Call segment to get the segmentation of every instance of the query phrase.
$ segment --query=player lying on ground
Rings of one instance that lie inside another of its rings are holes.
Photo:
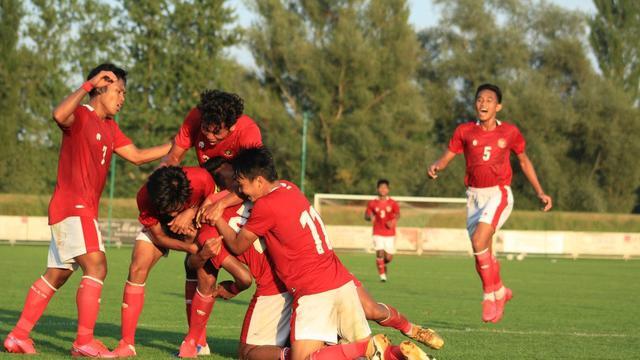
[[[291,295],[287,294],[279,279],[274,273],[262,240],[258,240],[237,258],[248,266],[257,284],[257,290],[246,313],[242,331],[239,352],[240,358],[253,360],[282,359],[288,350],[286,346],[289,335],[289,321],[291,305]],[[392,306],[376,302],[367,292],[359,281],[354,278],[358,294],[368,320],[372,320],[383,326],[392,327],[401,331],[406,335],[435,349],[442,348],[443,340],[434,331],[411,323]],[[204,165],[213,177],[221,190],[237,188],[233,178],[233,170],[230,165],[224,158],[219,157],[208,160]],[[238,232],[241,226],[246,222],[252,205],[248,200],[243,206],[237,205],[226,209],[222,217],[234,231]],[[218,285],[218,295],[226,299],[233,297],[238,293],[232,282],[224,282]]]
[[[475,258],[476,268],[481,280],[484,294],[482,305],[482,321],[497,323],[503,317],[505,303],[513,296],[509,288],[504,287],[500,275],[500,265],[492,250],[492,236],[501,228],[513,209],[513,197],[510,186],[512,175],[509,153],[514,152],[526,177],[531,184],[540,200],[544,204],[543,211],[548,211],[552,206],[552,199],[543,190],[537,178],[533,165],[525,152],[525,141],[519,130],[515,125],[500,121],[495,117],[502,108],[502,92],[496,85],[484,84],[477,88],[475,99],[476,121],[462,124],[456,128],[445,153],[428,168],[428,176],[436,180],[438,172],[444,170],[451,160],[459,153],[464,153],[466,163],[465,186],[467,186],[467,229],[471,240]]]
[[[144,227],[143,231],[137,236],[132,255],[132,260],[124,290],[122,309],[122,338],[114,352],[118,357],[135,356],[135,333],[139,316],[142,310],[144,302],[145,283],[150,271],[157,261],[171,249],[211,258],[210,246],[204,246],[207,234],[207,230],[198,232],[194,226],[184,239],[179,239],[180,235],[174,234],[165,226],[173,218],[186,209],[199,206],[215,188],[214,181],[205,169],[197,167],[182,167],[169,166],[159,168],[150,175],[148,182],[138,191],[137,200],[140,213],[139,220]],[[223,265],[243,288],[251,285],[250,273],[237,261],[231,258]],[[212,288],[203,286],[194,296],[194,308],[213,306]],[[218,273],[211,265],[201,268],[202,273]]]
[[[387,282],[387,264],[391,262],[392,258],[395,253],[395,238],[397,221],[400,217],[400,210],[398,204],[394,200],[389,197],[389,181],[385,179],[380,179],[377,183],[378,198],[368,202],[364,220],[373,221],[373,237],[374,247],[376,251],[376,263],[381,282]]]
[[[328,242],[321,218],[305,197],[293,183],[278,179],[270,152],[263,148],[241,150],[232,163],[241,191],[254,205],[248,220],[237,234],[223,219],[218,219],[215,224],[223,236],[224,242],[232,253],[238,255],[243,253],[254,244],[258,237],[263,237],[276,273],[293,296],[291,327],[291,359],[353,359],[359,357],[397,359],[426,359],[427,355],[414,344],[408,341],[398,347],[390,346],[384,334],[370,338],[371,333],[351,274],[341,263]],[[337,343],[339,335],[350,344],[326,346]]]
[[[107,266],[103,243],[97,221],[100,196],[104,187],[113,152],[137,166],[160,158],[169,150],[170,144],[140,150],[120,130],[113,118],[121,109],[124,104],[126,91],[126,72],[112,64],[101,64],[90,72],[85,83],[61,102],[53,112],[53,118],[63,134],[58,167],[57,183],[49,207],[49,223],[52,233],[47,268],[43,276],[32,284],[27,296],[23,310],[17,324],[4,341],[4,347],[8,352],[32,354],[36,352],[29,334],[43,313],[53,295],[69,278],[78,267],[82,268],[83,276],[76,297],[78,309],[78,332],[71,351],[73,355],[92,356],[106,356],[111,355],[104,345],[92,336],[99,309],[99,301],[104,280],[107,273]],[[88,104],[80,104],[88,93],[90,97]]]

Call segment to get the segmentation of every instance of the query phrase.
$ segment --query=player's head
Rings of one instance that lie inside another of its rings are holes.
[[[477,119],[483,122],[495,118],[497,113],[502,109],[502,93],[499,87],[492,84],[486,83],[479,86],[476,91],[475,100],[475,107]]]
[[[232,166],[230,162],[225,158],[221,156],[217,156],[209,159],[202,166],[210,173],[220,190],[225,190],[233,188],[234,178],[234,171]]]
[[[386,179],[379,179],[377,183],[377,191],[379,196],[383,197],[388,196],[390,190],[389,187],[389,181]]]
[[[166,166],[158,169],[151,174],[146,185],[152,204],[157,212],[161,214],[167,214],[171,216],[177,215],[183,208],[191,196],[192,191],[190,182],[182,168],[175,166]]]
[[[243,114],[244,108],[244,103],[242,98],[236,94],[217,90],[206,90],[201,93],[201,98],[200,102],[197,106],[201,114],[201,131],[212,146],[223,140],[232,132],[239,117]]]
[[[111,117],[115,115],[122,107],[124,105],[126,92],[126,79],[127,73],[124,69],[120,68],[113,64],[109,63],[104,63],[99,65],[90,71],[86,80],[90,80],[102,71],[109,71],[113,72],[117,79],[117,81],[101,88],[95,88],[89,92],[91,100],[99,102],[106,111],[107,116]]]
[[[232,161],[235,177],[238,182],[240,189],[249,199],[253,201],[269,193],[273,188],[273,182],[278,181],[278,175],[270,151],[264,147],[259,147],[255,148],[242,149]]]

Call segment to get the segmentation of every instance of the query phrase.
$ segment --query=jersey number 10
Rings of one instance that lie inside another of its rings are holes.
[[[314,208],[311,205],[308,210],[303,211],[300,216],[300,223],[303,229],[307,227],[309,228],[313,237],[318,254],[324,254],[324,249],[322,245],[322,241],[323,239],[328,249],[333,249],[330,243],[327,235],[325,226],[320,216]],[[317,225],[320,224],[320,229],[322,233],[322,239],[320,236]]]

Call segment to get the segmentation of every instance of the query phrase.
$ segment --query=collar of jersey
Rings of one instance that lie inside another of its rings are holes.
[[[498,127],[499,126],[503,123],[500,120],[496,119],[496,123]],[[480,125],[480,121],[478,120],[476,120],[476,125]]]

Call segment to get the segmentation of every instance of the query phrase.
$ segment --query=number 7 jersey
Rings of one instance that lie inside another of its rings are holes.
[[[278,186],[268,194],[255,201],[251,214],[244,228],[257,235],[264,237],[267,250],[274,264],[276,272],[287,288],[296,297],[318,293],[338,288],[351,280],[351,275],[343,265],[333,251],[327,236],[325,227],[318,213],[309,203],[304,195],[293,183],[286,181],[280,181]]]
[[[510,163],[510,155],[511,151],[517,154],[525,152],[525,141],[517,126],[505,122],[497,121],[496,127],[490,131],[486,131],[481,127],[479,122],[470,122],[459,125],[456,129],[449,143],[448,149],[457,154],[464,152],[466,164],[465,185],[469,187],[482,188],[496,186],[509,186],[512,178],[512,171]]]

